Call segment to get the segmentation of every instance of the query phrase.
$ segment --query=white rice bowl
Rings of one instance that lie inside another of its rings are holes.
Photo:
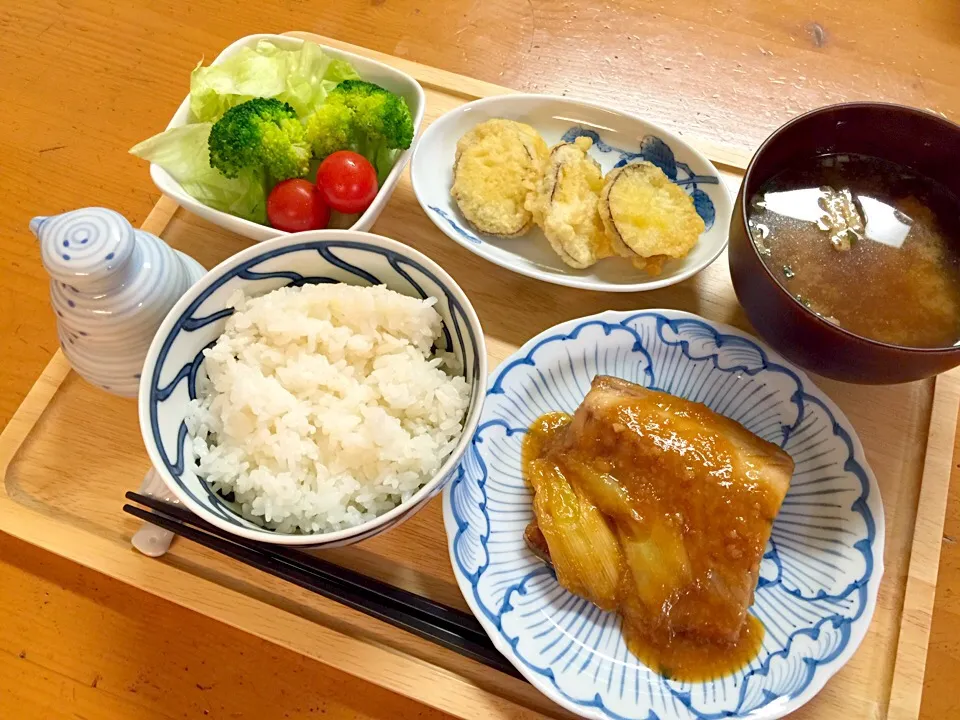
[[[191,401],[186,419],[199,476],[222,495],[234,494],[235,506],[247,519],[284,533],[324,533],[353,527],[371,520],[404,502],[436,474],[460,438],[471,389],[452,355],[432,350],[443,326],[432,299],[411,298],[381,287],[322,284],[283,288],[253,299],[237,291],[227,304],[235,308],[220,339],[207,350],[197,385],[198,400]]]

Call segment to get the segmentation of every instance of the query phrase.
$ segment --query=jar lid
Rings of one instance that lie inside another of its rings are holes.
[[[77,288],[81,291],[102,289],[112,275],[126,263],[134,252],[135,242],[134,229],[122,215],[106,208],[95,207],[76,210],[55,216],[34,218],[29,226],[40,241],[42,262],[50,275],[55,279]]]

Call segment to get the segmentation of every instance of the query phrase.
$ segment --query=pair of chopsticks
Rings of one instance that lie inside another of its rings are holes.
[[[461,611],[298,550],[239,538],[201,519],[185,508],[134,492],[126,492],[125,498],[151,510],[125,503],[123,511],[229,557],[424,638],[502,672],[523,679],[519,673],[493,645],[476,618]]]

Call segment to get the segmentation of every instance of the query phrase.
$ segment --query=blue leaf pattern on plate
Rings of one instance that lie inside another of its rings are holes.
[[[706,228],[709,229],[714,224],[716,213],[715,208],[711,199],[703,190],[697,187],[693,187],[691,194],[695,209],[703,220]]]
[[[882,568],[882,511],[876,486],[846,421],[811,383],[745,335],[719,330],[694,315],[652,312],[609,313],[562,325],[531,341],[503,365],[490,382],[483,418],[457,478],[445,494],[445,511],[454,569],[469,601],[502,651],[538,686],[584,715],[601,718],[742,718],[775,702],[793,701],[833,673],[867,628]],[[616,615],[603,612],[560,587],[552,573],[524,547],[522,532],[532,515],[529,493],[520,474],[520,449],[527,426],[542,413],[559,410],[573,413],[598,373],[613,375],[704,403],[792,454],[797,468],[761,566],[761,577],[752,611],[767,629],[761,654],[739,673],[709,682],[686,683],[667,680],[651,672],[626,650]]]
[[[439,207],[429,205],[429,209],[434,212],[446,221],[456,233],[473,244],[480,244],[482,240],[465,229],[448,213]]]
[[[652,135],[648,135],[642,139],[639,157],[650,162],[660,168],[668,178],[673,181],[677,181],[677,165],[672,151],[668,145],[661,139]]]

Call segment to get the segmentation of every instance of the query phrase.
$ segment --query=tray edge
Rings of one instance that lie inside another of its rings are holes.
[[[290,621],[304,624],[304,633],[319,632],[325,640],[316,646],[323,651],[309,654],[269,632],[269,622],[259,620],[262,601],[218,585],[216,600],[206,598],[206,592],[180,593],[174,590],[185,571],[144,557],[151,572],[143,573],[124,565],[117,547],[108,540],[87,533],[18,504],[7,495],[5,482],[10,464],[71,371],[71,365],[59,348],[53,355],[5,427],[0,432],[0,531],[11,536],[124,583],[276,644],[428,706],[467,720],[481,715],[524,718],[534,714],[541,716],[537,709],[479,687],[455,672],[392,648],[348,635],[321,624],[293,615]],[[160,236],[180,206],[170,198],[162,196],[142,224],[141,229]],[[447,687],[442,691],[426,691],[418,680],[429,666],[432,677],[445,677]],[[249,607],[245,614],[237,610],[228,616],[223,615],[224,606],[236,608]],[[240,620],[242,614],[264,627],[254,629]],[[205,586],[216,584],[209,580],[190,576]],[[556,717],[567,717],[566,713],[558,707]],[[456,692],[450,693],[450,685],[456,684]],[[90,553],[90,543],[97,547]]]
[[[281,34],[308,40],[349,52],[367,56],[402,70],[413,77],[422,85],[470,101],[484,97],[514,93],[518,91],[405,59],[308,31],[292,30]],[[719,167],[731,168],[741,173],[745,170],[752,156],[752,151],[742,148],[726,146],[704,139],[684,136],[684,140],[704,154]]]
[[[70,525],[63,525],[37,512],[17,506],[15,517],[4,507],[14,503],[0,494],[0,521],[4,521],[2,531],[47,551],[143,591],[320,662],[357,678],[465,720],[480,717],[543,717],[535,708],[481,688],[456,672],[387,646],[349,635],[295,614],[287,613],[286,621],[301,629],[297,636],[317,635],[316,652],[309,653],[294,643],[287,642],[272,632],[274,613],[263,613],[263,601],[190,574],[164,562],[144,557],[132,567],[122,556],[135,550],[121,551],[108,539],[92,535]],[[425,677],[444,679],[444,687],[439,691],[423,684]],[[184,592],[182,577],[185,573],[201,586],[191,585],[189,592]],[[557,707],[556,717],[570,717]],[[84,547],[84,553],[72,551],[77,547]],[[291,629],[283,633],[287,636],[297,631]]]
[[[917,720],[921,708],[925,670],[935,600],[946,511],[952,476],[960,402],[960,369],[954,369],[935,378],[933,397],[913,536],[910,546],[910,553],[894,668],[886,714],[887,720]]]

